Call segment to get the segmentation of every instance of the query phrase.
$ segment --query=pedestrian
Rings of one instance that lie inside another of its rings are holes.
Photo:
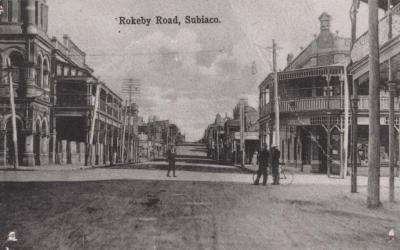
[[[178,177],[175,174],[175,169],[176,155],[176,151],[174,147],[172,146],[170,146],[167,151],[167,156],[168,166],[167,177],[170,177],[170,175],[169,175],[172,168],[173,173],[173,177]]]
[[[273,185],[279,185],[279,178],[280,180],[279,173],[279,166],[280,152],[276,145],[273,144],[271,148],[271,167],[273,179]]]
[[[265,144],[261,147],[261,148],[258,155],[258,163],[259,167],[257,173],[257,177],[254,183],[254,185],[258,185],[262,174],[263,178],[263,183],[261,183],[265,186],[267,184],[268,174],[268,166],[269,152]]]

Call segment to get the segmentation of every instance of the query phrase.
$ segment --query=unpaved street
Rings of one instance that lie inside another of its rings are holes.
[[[178,178],[167,178],[164,171],[157,170],[107,169],[96,170],[56,171],[24,171],[18,172],[0,171],[0,176],[35,176],[35,182],[1,182],[0,187],[0,211],[1,219],[0,236],[5,238],[9,231],[16,231],[19,239],[17,249],[400,249],[399,239],[390,242],[386,239],[388,231],[393,228],[400,233],[400,204],[391,205],[386,202],[386,188],[382,190],[383,208],[376,210],[366,210],[365,200],[366,188],[362,183],[359,194],[349,194],[349,187],[345,181],[328,179],[324,176],[296,176],[295,182],[289,186],[250,186],[250,174],[238,173],[220,173],[201,171],[178,171]],[[207,164],[201,154],[180,156],[188,159],[184,165],[192,163]],[[63,174],[75,176],[70,182],[62,181],[52,182],[50,178]],[[88,176],[101,173],[101,180],[84,181],[81,176]],[[47,177],[38,180],[40,173]],[[119,177],[112,179],[112,172]],[[105,180],[107,173],[112,180]],[[207,177],[214,181],[206,181]]]

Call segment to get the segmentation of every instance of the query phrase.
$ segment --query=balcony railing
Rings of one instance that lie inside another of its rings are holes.
[[[343,97],[338,96],[336,97],[320,97],[299,99],[287,100],[281,100],[279,105],[280,113],[301,112],[312,112],[316,111],[337,110],[344,110],[345,106]],[[359,99],[359,104],[358,106],[360,111],[365,111],[369,110],[368,96],[360,96]],[[273,103],[268,103],[260,108],[260,112],[261,116],[269,115],[270,113],[274,112]],[[389,97],[380,97],[380,109],[383,111],[389,111]],[[400,98],[395,98],[395,110],[400,110]]]
[[[107,105],[105,101],[100,99],[99,104],[99,109],[104,112],[108,111],[107,110]]]
[[[56,106],[59,107],[84,107],[88,106],[87,97],[88,96],[82,95],[57,95],[57,102]]]
[[[369,97],[367,96],[361,96],[363,97],[359,97],[359,110],[369,110]],[[389,97],[381,97],[380,100],[380,110],[384,111],[388,111],[389,109]],[[394,101],[394,106],[395,110],[399,110],[400,108],[400,100],[397,96]]]
[[[291,100],[284,100],[280,102],[280,112],[299,112],[312,111],[327,110],[344,109],[344,102],[342,97],[318,97],[316,98],[301,99]]]

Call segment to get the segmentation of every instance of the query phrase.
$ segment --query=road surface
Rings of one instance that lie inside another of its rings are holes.
[[[348,180],[329,179],[323,175],[296,175],[294,184],[287,186],[252,186],[250,175],[234,168],[227,172],[209,171],[221,166],[205,158],[204,146],[187,146],[178,148],[183,170],[179,171],[177,178],[168,178],[165,171],[156,169],[107,169],[52,171],[0,171],[0,212],[1,218],[0,237],[6,237],[9,231],[17,231],[18,247],[22,249],[400,249],[400,240],[388,241],[388,233],[391,228],[400,233],[400,205],[387,203],[387,188],[382,188],[383,208],[376,210],[366,210],[366,192],[365,179],[360,179],[359,194],[350,194]]]

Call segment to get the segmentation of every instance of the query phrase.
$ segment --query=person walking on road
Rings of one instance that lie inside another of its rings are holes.
[[[175,174],[175,169],[176,155],[176,151],[174,147],[172,146],[170,146],[167,151],[166,153],[168,164],[167,178],[168,177],[170,177],[170,172],[172,169],[173,173],[173,177],[178,177]]]
[[[264,144],[259,152],[258,157],[258,163],[259,167],[257,173],[257,177],[254,183],[254,185],[259,185],[259,182],[262,174],[263,177],[263,185],[266,186],[268,177],[268,168],[269,152],[265,144]]]
[[[276,145],[272,145],[271,150],[271,167],[273,179],[273,185],[279,185],[279,166],[280,152]]]

